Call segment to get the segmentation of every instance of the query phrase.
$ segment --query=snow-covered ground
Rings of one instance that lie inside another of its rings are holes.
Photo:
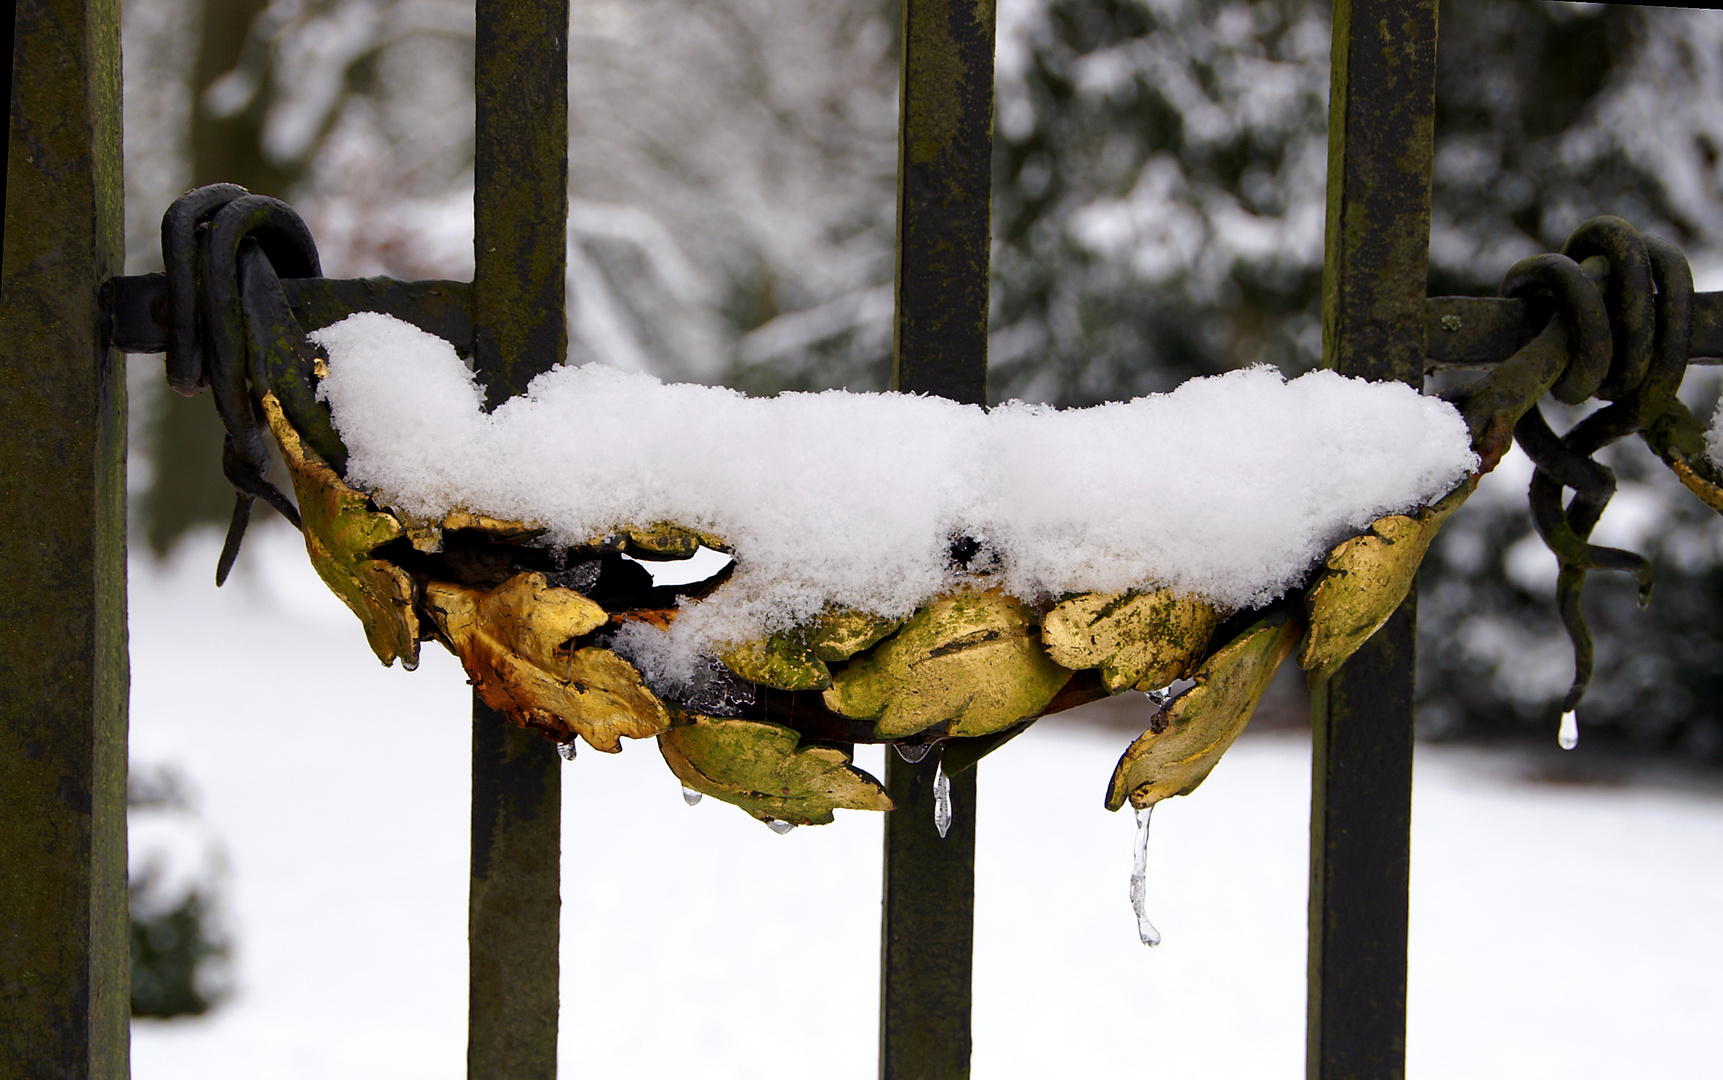
[[[291,532],[256,529],[227,588],[214,590],[215,539],[187,544],[168,566],[137,558],[131,566],[132,744],[135,763],[177,762],[200,792],[203,817],[226,846],[228,919],[237,941],[235,996],[206,1019],[134,1025],[133,1070],[138,1080],[459,1078],[464,1072],[468,692],[457,663],[433,646],[416,674],[379,668],[353,619],[315,580]],[[1100,809],[1105,783],[1128,733],[1056,717],[981,765],[973,1072],[981,1080],[1122,1074],[1185,1078],[1298,1076],[1302,1070],[1309,738],[1276,733],[1245,738],[1197,794],[1157,812],[1149,859],[1151,913],[1166,939],[1155,951],[1139,946],[1127,898],[1133,821]],[[1530,780],[1525,759],[1426,745],[1419,750],[1415,808],[1409,1071],[1414,1080],[1717,1076],[1723,1043],[1723,785],[1555,784]],[[565,768],[562,1073],[613,1078],[875,1075],[880,820],[860,813],[781,837],[713,799],[690,810],[652,744],[633,744],[615,757],[588,752]]]

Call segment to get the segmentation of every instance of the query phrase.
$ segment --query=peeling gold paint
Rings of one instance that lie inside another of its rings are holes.
[[[435,580],[425,587],[426,612],[461,662],[484,702],[522,725],[555,734],[578,734],[598,751],[617,752],[620,737],[646,738],[669,728],[669,714],[630,663],[608,650],[581,646],[578,639],[609,621],[609,616],[594,603],[572,590],[549,587],[543,574],[523,572],[489,593]]]
[[[902,622],[853,609],[832,606],[810,625],[775,634],[766,639],[734,645],[720,655],[721,661],[735,674],[750,682],[787,691],[822,690],[832,685],[832,676],[826,663],[846,660],[878,643],[900,626]]]
[[[1305,599],[1311,627],[1297,660],[1313,687],[1323,682],[1387,621],[1408,595],[1424,557],[1439,528],[1476,488],[1477,478],[1471,478],[1434,505],[1420,510],[1416,516],[1392,515],[1376,520],[1368,531],[1335,547]]]
[[[303,526],[302,530],[310,561],[321,579],[359,617],[372,650],[386,666],[399,657],[410,670],[418,660],[419,620],[415,608],[416,585],[406,572],[388,562],[369,557],[374,550],[404,534],[402,523],[391,515],[377,510],[367,496],[347,486],[331,469],[303,446],[297,432],[289,425],[274,394],[265,394],[262,402],[268,424],[279,445],[292,478]]]
[[[629,546],[650,554],[680,558],[692,556],[702,546],[719,551],[730,551],[721,538],[703,531],[684,527],[671,522],[659,522],[649,526],[641,527],[630,526],[622,530],[627,539]]]
[[[788,727],[739,719],[714,718],[694,714],[659,736],[659,748],[669,766],[687,788],[738,806],[760,820],[776,819],[796,824],[823,824],[832,822],[834,809],[886,811],[895,808],[878,781],[852,766],[850,755],[835,747],[799,745],[799,735]]]
[[[1687,461],[1677,459],[1670,466],[1682,484],[1708,506],[1723,513],[1723,488],[1702,478]]]
[[[823,693],[826,707],[843,716],[873,721],[879,738],[899,739],[942,724],[950,736],[976,736],[998,731],[1040,713],[1073,674],[1050,660],[1041,647],[1035,610],[997,590],[963,592],[937,599],[919,611],[893,636],[833,674],[833,685]]]
[[[831,685],[831,676],[825,664],[815,656],[804,632],[784,632],[760,641],[748,642],[735,646],[720,654],[721,661],[734,673],[746,681],[786,691],[821,690]]]
[[[1188,794],[1199,786],[1245,728],[1278,667],[1292,651],[1304,626],[1301,617],[1284,612],[1263,619],[1212,655],[1195,676],[1196,685],[1167,706],[1152,725],[1123,755],[1111,779],[1105,803],[1109,810],[1118,810],[1128,799],[1139,810],[1171,796]]]
[[[1044,620],[1041,636],[1051,660],[1074,671],[1097,667],[1109,692],[1115,694],[1132,687],[1143,690],[1157,689],[1188,675],[1204,655],[1212,635],[1221,620],[1221,612],[1203,600],[1165,590],[1136,593],[1110,594],[1091,593],[1070,598],[1055,606]]]
[[[829,608],[817,619],[809,636],[810,645],[814,654],[819,660],[830,662],[846,660],[875,645],[903,625],[904,619],[892,619],[846,607],[834,606]]]

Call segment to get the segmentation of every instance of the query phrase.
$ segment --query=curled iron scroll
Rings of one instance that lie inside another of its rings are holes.
[[[269,460],[257,390],[271,385],[272,369],[283,363],[277,349],[310,349],[280,294],[279,277],[320,277],[321,271],[315,244],[302,219],[282,201],[250,194],[237,185],[219,184],[196,189],[175,202],[163,217],[162,236],[169,320],[166,372],[171,388],[190,397],[209,387],[224,426],[223,473],[236,490],[235,506],[217,571],[217,585],[225,581],[239,550],[255,500],[261,498],[299,528],[299,514],[292,501],[268,480]]]
[[[1613,442],[1636,434],[1702,497],[1718,488],[1719,474],[1704,451],[1704,428],[1676,396],[1689,360],[1693,318],[1693,284],[1686,258],[1667,240],[1642,236],[1624,219],[1606,216],[1586,221],[1568,237],[1562,254],[1533,256],[1509,268],[1500,290],[1503,296],[1524,298],[1547,324],[1538,337],[1484,378],[1445,395],[1467,415],[1476,438],[1485,429],[1498,435],[1511,416],[1513,437],[1537,466],[1528,493],[1534,527],[1558,560],[1557,599],[1562,622],[1575,650],[1575,677],[1560,706],[1565,713],[1579,705],[1593,670],[1593,644],[1580,604],[1586,577],[1593,570],[1617,570],[1635,578],[1642,605],[1650,599],[1651,565],[1637,554],[1590,543],[1590,536],[1615,491],[1614,473],[1593,456]],[[1559,438],[1550,428],[1537,402],[1546,391],[1559,402],[1574,406],[1594,397],[1607,403]]]

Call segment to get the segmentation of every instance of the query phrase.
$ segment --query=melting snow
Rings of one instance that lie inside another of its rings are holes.
[[[808,619],[833,602],[892,616],[904,615],[957,582],[949,544],[960,535],[980,541],[995,583],[1028,600],[1078,591],[1168,586],[1233,607],[1257,605],[1297,585],[1332,544],[1383,514],[1412,509],[1444,493],[1476,466],[1462,419],[1449,405],[1397,384],[1371,384],[1320,371],[1288,381],[1266,366],[1188,382],[1174,392],[1068,412],[1015,402],[988,411],[931,397],[833,391],[760,398],[591,365],[559,368],[534,379],[525,394],[485,414],[481,386],[448,343],[385,315],[360,313],[313,335],[329,352],[329,374],[320,387],[350,452],[348,479],[385,505],[433,517],[456,507],[545,525],[552,544],[580,544],[624,526],[669,521],[718,533],[736,550],[738,568],[726,586],[674,623],[672,656],[683,664],[701,645],[745,639]]]

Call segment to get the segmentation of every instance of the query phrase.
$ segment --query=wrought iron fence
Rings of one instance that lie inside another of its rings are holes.
[[[128,974],[125,889],[126,651],[124,561],[124,391],[116,351],[159,351],[186,337],[167,301],[172,280],[212,252],[235,261],[233,281],[265,264],[293,318],[310,330],[357,310],[387,310],[451,340],[471,356],[495,405],[566,354],[567,0],[477,0],[476,267],[472,283],[321,279],[311,244],[271,200],[212,197],[232,235],[212,247],[191,243],[200,214],[164,223],[170,276],[121,277],[118,16],[115,0],[24,0],[15,11],[3,274],[0,459],[5,465],[0,685],[8,687],[0,739],[0,1012],[0,1076],[120,1077],[127,1073]],[[1518,299],[1427,298],[1436,36],[1436,0],[1337,0],[1334,8],[1324,309],[1324,362],[1344,374],[1421,385],[1428,370],[1489,366],[1542,349],[1564,370],[1583,349],[1543,333],[1552,306]],[[1315,696],[1310,868],[1308,1076],[1325,1080],[1403,1076],[1415,604],[1410,600]],[[904,0],[894,387],[985,404],[994,26],[993,0]],[[556,1067],[561,772],[551,747],[474,700],[468,1075],[482,1078],[550,1078]],[[937,758],[914,764],[887,754],[886,787],[900,810],[886,819],[879,1072],[890,1079],[967,1077],[969,1071],[976,769],[952,776],[956,820],[942,840],[929,813]],[[1625,286],[1627,241],[1597,241],[1585,277],[1618,328],[1679,292],[1650,278]],[[1723,293],[1692,296],[1675,362],[1723,353]],[[245,446],[232,442],[227,471],[242,492],[269,497]],[[1539,465],[1559,473],[1562,448],[1545,449]],[[201,377],[195,362],[176,376],[189,387]]]

